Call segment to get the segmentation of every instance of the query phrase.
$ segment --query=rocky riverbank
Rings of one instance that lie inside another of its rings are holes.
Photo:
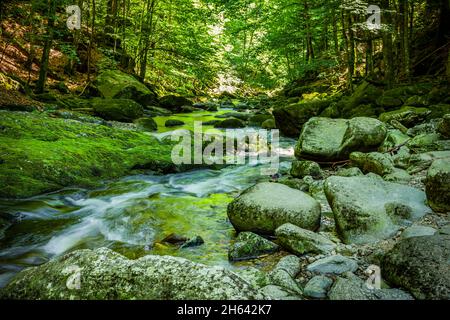
[[[279,128],[283,134],[296,139],[295,156],[289,169],[278,176],[255,179],[256,184],[240,193],[227,205],[227,216],[236,233],[229,245],[228,258],[237,268],[231,270],[196,263],[180,258],[147,254],[135,260],[128,259],[110,249],[78,250],[58,256],[48,262],[21,272],[1,291],[1,298],[30,299],[368,299],[450,299],[450,232],[449,228],[450,166],[450,103],[447,86],[426,83],[385,90],[364,81],[351,95],[306,93],[299,97],[270,99],[263,97],[246,102],[229,98],[194,103],[185,97],[169,96],[159,98],[151,90],[128,75],[111,71],[100,76],[87,91],[92,96],[87,99],[68,97],[37,97],[47,102],[33,113],[4,105],[0,120],[1,137],[0,180],[3,186],[0,196],[4,198],[23,198],[71,186],[94,188],[102,181],[138,172],[154,171],[164,174],[188,169],[174,166],[170,159],[172,145],[148,132],[165,132],[178,128],[189,127],[192,121],[184,117],[188,114],[194,116],[204,111],[221,110],[215,116],[200,114],[205,126],[218,129],[252,127]],[[370,289],[367,285],[368,271],[378,269],[381,275],[381,288]],[[14,222],[2,222],[3,237]],[[69,281],[80,280],[80,288],[73,288]],[[81,270],[78,278],[73,270],[73,266]],[[152,194],[146,202],[150,203],[156,195]],[[227,189],[227,195],[235,195]]]

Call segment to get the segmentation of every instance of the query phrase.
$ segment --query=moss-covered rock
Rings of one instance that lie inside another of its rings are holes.
[[[428,202],[431,208],[436,211],[441,212],[445,212],[450,211],[450,158],[435,160],[429,169],[428,168],[426,183],[426,191]]]
[[[274,119],[267,119],[269,120],[265,120],[262,124],[261,127],[263,128],[261,129],[270,130],[277,129],[276,123]]]
[[[295,149],[295,154],[298,159],[308,159],[322,161],[331,161],[347,159],[350,153],[354,151],[369,151],[377,148],[385,139],[387,130],[383,123],[375,119],[361,117],[357,117],[349,120],[343,119],[311,118],[305,125]]]
[[[228,255],[230,261],[236,261],[254,259],[258,257],[266,254],[270,254],[278,251],[279,247],[278,245],[256,234],[249,232],[241,232],[230,247]]]
[[[431,236],[414,237],[401,240],[391,251],[386,254],[382,261],[381,268],[383,277],[392,284],[403,287],[409,291],[418,299],[442,299],[446,300],[450,299],[450,271],[449,267],[450,253],[450,236],[446,235],[435,235]]]
[[[268,114],[257,114],[252,116],[248,119],[250,127],[251,126],[254,126],[261,127],[264,122],[266,121],[270,121],[270,120],[274,121],[274,119],[272,115]]]
[[[315,230],[319,227],[321,211],[319,203],[308,195],[300,191],[292,189],[284,185],[276,183],[260,183],[244,191],[241,195],[228,205],[228,216],[235,229],[243,231],[249,231],[266,234],[272,234],[280,226],[286,223],[291,223],[305,229]]]
[[[406,106],[419,107],[417,108],[426,107],[430,105],[428,98],[425,96],[416,95],[408,98],[405,103]]]
[[[446,114],[441,121],[438,126],[438,132],[445,138],[450,138],[450,114]]]
[[[157,95],[144,84],[137,80],[134,76],[125,73],[119,70],[106,70],[99,74],[93,83],[93,86],[100,96],[107,99],[128,99],[133,100],[144,106],[157,104]]]
[[[139,128],[145,131],[150,131],[148,132],[156,131],[158,127],[154,119],[150,118],[140,118],[134,121],[134,122],[138,127]]]
[[[230,118],[215,124],[214,127],[214,128],[227,129],[245,128],[245,123],[242,121],[238,119],[232,118]]]
[[[163,97],[162,97],[159,102],[161,106],[175,112],[179,112],[183,106],[191,106],[194,104],[190,100],[186,98],[181,96],[172,95],[168,95]]]
[[[385,289],[375,290],[369,289],[366,283],[352,273],[347,273],[344,278],[341,276],[337,278],[328,293],[329,300],[336,300],[340,301],[345,300],[413,300],[413,297],[409,294],[399,289]]]
[[[0,191],[0,198],[22,198],[60,189],[69,186],[92,187],[97,185],[102,180],[118,177],[130,173],[134,168],[141,167],[158,171],[171,172],[177,169],[173,164],[170,157],[173,144],[161,144],[155,139],[143,133],[117,129],[99,124],[84,123],[73,120],[50,118],[43,114],[0,111],[0,159],[0,183],[2,187]]]
[[[183,121],[175,119],[167,119],[165,123],[165,127],[172,127],[183,126],[185,123]]]
[[[311,176],[314,178],[321,178],[322,176],[322,171],[320,167],[320,165],[315,162],[311,161],[300,161],[296,160],[292,162],[291,175],[295,178],[303,178],[306,176]]]
[[[387,110],[394,109],[402,106],[403,105],[403,101],[400,98],[388,95],[384,95],[377,99],[376,103],[380,106]]]
[[[354,152],[350,154],[350,158],[352,165],[356,166],[366,173],[372,172],[381,176],[392,173],[394,170],[394,165],[392,160],[389,155],[376,152],[368,153]]]
[[[418,124],[426,119],[430,115],[431,111],[426,108],[419,108],[407,106],[400,109],[384,113],[380,115],[379,119],[384,122],[388,123],[393,120],[395,120],[399,122],[403,125],[407,127],[411,127]]]
[[[332,101],[328,100],[314,100],[307,102],[303,102],[296,104],[281,107],[277,108],[273,111],[273,115],[277,126],[280,130],[282,134],[289,137],[298,138],[304,125],[311,117],[315,117],[319,115],[329,106]]]
[[[336,246],[333,242],[324,236],[288,223],[283,225],[276,229],[275,234],[281,246],[288,251],[297,255],[302,255],[306,253],[311,253],[320,254],[329,252],[333,250]]]
[[[143,116],[144,112],[142,106],[132,100],[126,99],[95,99],[91,101],[95,114],[96,114],[106,120],[111,120],[125,122],[130,122]]]
[[[384,181],[380,178],[364,177],[340,177],[334,176],[327,179],[325,183],[325,193],[333,212],[337,230],[342,241],[346,243],[369,243],[391,237],[398,231],[401,225],[419,219],[431,211],[425,204],[426,198],[425,193],[411,187]]]
[[[102,300],[106,299],[129,300],[133,299],[172,300],[189,300],[206,299],[237,300],[260,299],[265,298],[256,289],[239,276],[221,267],[208,267],[185,259],[167,256],[159,256],[149,255],[136,260],[129,260],[105,247],[93,251],[89,250],[74,251],[40,266],[29,268],[19,273],[0,293],[0,298],[17,299],[97,299]]]

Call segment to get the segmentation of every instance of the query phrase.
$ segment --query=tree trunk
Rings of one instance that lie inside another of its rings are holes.
[[[87,79],[88,83],[90,81],[92,58],[92,50],[94,38],[95,28],[96,5],[95,0],[92,0],[92,7],[91,26],[91,30],[88,49],[87,69]]]
[[[156,0],[147,0],[147,8],[146,12],[148,13],[147,18],[145,24],[145,28],[143,28],[143,34],[144,38],[142,51],[140,59],[140,69],[139,76],[143,81],[146,75],[147,65],[148,52],[150,48],[150,37],[153,32],[153,19],[154,11]]]
[[[53,31],[55,23],[56,7],[56,0],[48,0],[48,15],[47,19],[48,19],[44,45],[43,51],[41,59],[39,77],[36,86],[36,93],[43,93],[45,88],[45,84],[47,79],[49,59],[49,56],[52,45],[53,37]]]
[[[311,23],[309,13],[309,8],[308,1],[304,0],[303,4],[304,6],[304,15],[306,31],[306,49],[307,53],[306,54],[306,58],[308,62],[312,61],[314,58],[314,52],[312,40],[311,27]]]
[[[336,57],[338,58],[340,54],[339,52],[339,48],[338,29],[338,24],[337,26],[338,21],[335,9],[334,8],[332,12],[333,20],[333,32],[334,48]]]
[[[384,63],[385,81],[388,88],[392,88],[394,81],[394,72],[393,49],[393,45],[392,34],[391,30],[386,30],[383,34],[383,57]],[[388,8],[384,15],[385,15],[385,20],[388,25],[392,27],[392,21],[391,14],[388,10],[390,9],[389,0],[385,1],[385,8]]]
[[[409,15],[408,0],[401,0],[399,9],[400,9],[401,20],[400,24],[401,44],[401,50],[403,66],[403,70],[402,71],[406,79],[410,79],[410,51],[409,36],[408,21]]]

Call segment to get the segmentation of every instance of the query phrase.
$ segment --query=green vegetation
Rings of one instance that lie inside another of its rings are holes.
[[[69,120],[48,118],[40,114],[28,113],[15,113],[2,111],[0,119],[1,134],[0,139],[0,155],[2,170],[0,171],[1,197],[26,197],[46,192],[57,190],[67,186],[76,186],[93,187],[103,180],[118,177],[131,172],[132,169],[143,168],[166,172],[174,169],[170,158],[171,144],[161,144],[154,138],[142,133],[116,129],[102,125],[98,125]]]

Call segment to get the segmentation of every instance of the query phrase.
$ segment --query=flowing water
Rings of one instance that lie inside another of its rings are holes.
[[[259,181],[269,179],[261,174],[261,168],[270,165],[262,163],[248,164],[229,166],[220,170],[200,169],[189,172],[165,175],[144,174],[131,176],[118,180],[105,182],[102,187],[94,190],[78,189],[67,189],[54,193],[17,201],[0,201],[0,212],[14,218],[14,222],[0,237],[0,287],[5,285],[13,275],[25,267],[41,264],[54,257],[76,249],[108,247],[132,259],[151,254],[178,256],[206,264],[230,267],[227,256],[228,247],[234,235],[234,230],[227,218],[226,207],[238,193]],[[157,242],[172,233],[188,237],[201,236],[205,242],[202,246],[181,249],[177,246]],[[280,138],[280,168],[288,169],[292,158],[294,141],[290,139]],[[207,121],[214,117],[215,113],[201,112],[187,115],[176,115],[186,123],[186,128],[190,129],[195,120]],[[168,134],[168,129],[160,126],[160,132],[154,135],[160,137]],[[165,121],[166,117],[159,117],[155,120],[160,124]]]

